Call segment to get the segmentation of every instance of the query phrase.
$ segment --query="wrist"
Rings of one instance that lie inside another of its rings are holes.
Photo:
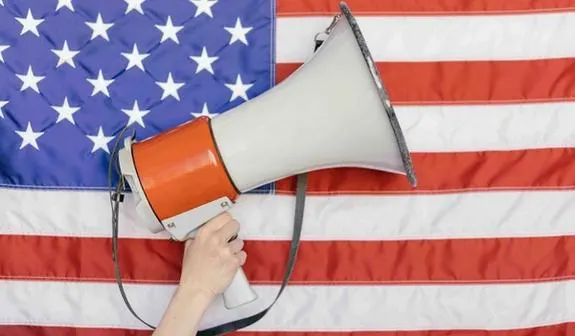
[[[207,307],[216,296],[216,294],[194,283],[189,283],[183,282],[179,284],[175,295],[178,297],[182,297],[186,299],[186,301],[191,301],[198,305],[202,307]]]
[[[195,335],[199,324],[204,313],[215,296],[202,288],[188,284],[180,284],[177,288],[174,294],[166,312],[152,335],[156,336],[191,335]]]

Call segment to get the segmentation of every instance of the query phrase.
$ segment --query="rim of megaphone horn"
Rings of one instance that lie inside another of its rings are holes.
[[[345,1],[341,1],[339,4],[340,9],[349,24],[358,44],[365,61],[367,64],[374,83],[377,88],[378,94],[388,116],[399,148],[409,183],[414,187],[417,185],[417,180],[410,154],[406,141],[389,96],[388,92],[385,87],[362,32],[354,16]]]

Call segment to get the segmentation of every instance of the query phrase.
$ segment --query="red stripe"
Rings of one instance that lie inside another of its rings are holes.
[[[507,103],[512,102],[539,101],[572,100],[575,96],[575,71],[573,71],[574,58],[554,59],[519,61],[487,61],[433,62],[380,62],[376,64],[395,105],[408,104],[469,104],[491,102]],[[284,63],[276,65],[276,72],[277,82],[281,82],[301,65],[296,63]],[[424,1],[419,4],[428,3]]]
[[[241,331],[227,334],[231,336],[575,336],[575,323],[564,323],[560,324],[522,329],[500,330],[441,330],[419,331],[369,331],[347,332],[322,332],[318,331],[308,332],[247,332]],[[41,326],[29,326],[13,325],[11,326],[0,326],[0,335],[19,336],[128,336],[150,336],[151,330],[138,330],[103,328],[84,328]]]
[[[151,330],[139,330],[115,328],[91,328],[69,327],[64,326],[60,327],[56,326],[39,326],[17,325],[0,325],[0,335],[3,336],[151,336]]]
[[[413,153],[412,157],[418,180],[418,188],[412,189],[405,176],[365,169],[339,168],[309,172],[308,194],[378,194],[401,193],[440,193],[462,191],[490,190],[551,189],[566,189],[575,187],[575,148],[556,148],[554,149],[540,149],[509,151],[445,153]],[[293,194],[295,190],[295,177],[290,177],[276,182],[277,194]]]
[[[425,1],[415,0],[387,1],[379,0],[345,0],[354,15],[395,15],[406,14],[410,15],[465,14],[487,14],[533,12],[569,11],[575,8],[575,0],[475,0],[471,1],[451,0],[429,0]],[[341,0],[277,0],[277,16],[284,16],[331,15],[339,11],[338,4]]]
[[[559,237],[476,239],[393,241],[302,241],[291,283],[337,284],[404,283],[496,282],[500,281],[513,282],[575,278],[575,259],[570,257],[575,254],[575,236]],[[0,236],[0,268],[2,276],[14,279],[40,279],[94,281],[115,281],[110,253],[111,249],[110,240],[105,238],[90,238],[15,236]],[[176,283],[179,278],[183,244],[163,240],[125,239],[120,242],[120,256],[123,275],[128,282],[165,283]],[[247,241],[248,262],[244,269],[253,284],[281,283],[290,242]]]

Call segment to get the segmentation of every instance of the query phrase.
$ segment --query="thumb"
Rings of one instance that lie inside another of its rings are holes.
[[[187,251],[189,248],[193,243],[193,238],[190,238],[185,241],[184,249],[184,253],[187,252]]]

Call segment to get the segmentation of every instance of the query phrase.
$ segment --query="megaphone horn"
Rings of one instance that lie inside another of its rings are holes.
[[[407,176],[408,181],[415,187],[416,180],[408,149],[398,121],[377,69],[358,25],[345,3],[340,4],[341,11],[327,30],[327,37],[311,58],[281,83],[255,98],[213,118],[200,117],[139,142],[127,138],[119,156],[120,170],[137,197],[137,211],[152,224],[149,228],[155,233],[166,229],[174,240],[186,240],[205,222],[230,208],[241,194],[282,178],[320,169],[339,167],[354,167],[378,170]],[[256,297],[241,269],[224,295],[225,306],[231,308],[253,301]]]

